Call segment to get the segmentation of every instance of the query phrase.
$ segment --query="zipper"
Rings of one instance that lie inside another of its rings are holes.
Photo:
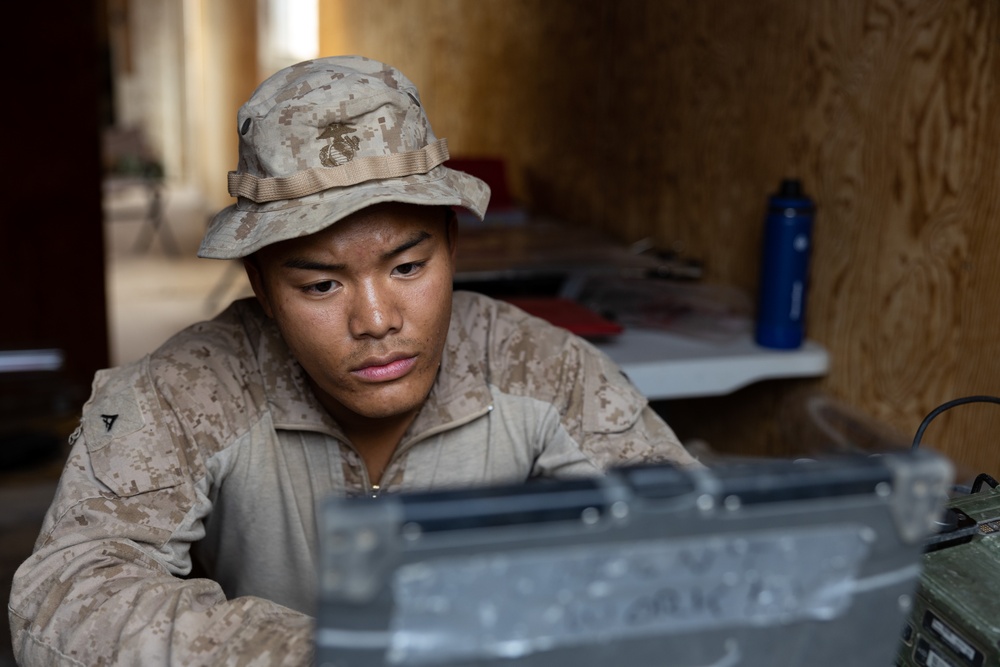
[[[391,455],[382,472],[383,478],[388,473],[401,455],[417,444],[443,432],[459,427],[492,412],[494,408],[492,403],[484,408],[461,419],[437,426],[422,434],[419,438],[403,443]],[[344,442],[354,453],[359,459],[365,485],[368,489],[369,498],[378,498],[382,490],[380,484],[372,484],[371,480],[363,458],[354,446],[345,438]]]
[[[363,489],[366,489],[366,495],[371,498],[377,498],[381,492],[381,485],[372,483],[367,467],[364,462],[364,459],[355,447],[346,439],[337,441],[351,451],[356,458],[361,472]]]
[[[352,444],[347,443],[348,447],[352,450],[357,458],[362,474],[363,482],[364,486],[367,490],[368,497],[373,498],[378,498],[382,490],[380,484],[372,483],[367,467],[362,456],[357,451]],[[386,473],[384,469],[383,475]],[[389,469],[387,464],[386,469]]]

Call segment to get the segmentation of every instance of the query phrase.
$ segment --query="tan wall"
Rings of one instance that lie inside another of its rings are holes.
[[[237,141],[236,112],[257,85],[261,77],[257,69],[257,14],[254,5],[243,0],[185,0],[185,9],[188,33],[187,44],[186,103],[191,159],[188,165],[191,178],[205,197],[208,210],[213,211],[233,203],[226,189],[226,173],[236,168]]]
[[[647,236],[707,260],[708,279],[755,290],[763,201],[783,176],[800,176],[819,206],[808,320],[809,334],[830,348],[832,369],[822,388],[911,437],[926,412],[946,400],[969,394],[1000,394],[1000,237],[997,218],[1000,213],[1000,4],[994,0],[810,0],[700,0],[408,0],[321,0],[321,54],[357,52],[397,64],[419,85],[437,134],[448,137],[453,153],[506,155],[515,189],[532,208],[612,231],[629,242]],[[687,401],[667,408],[692,436],[705,433],[727,449],[780,453],[778,407],[793,383],[767,383],[719,401]],[[1000,473],[1000,406],[964,406],[939,417],[924,439],[974,469]]]
[[[192,4],[200,4],[201,50],[202,60],[194,62],[194,66],[201,75],[200,104],[191,107],[204,123],[193,137],[198,161],[196,166],[200,183],[212,210],[234,203],[227,190],[226,173],[236,168],[238,148],[237,113],[240,106],[252,93],[262,78],[257,68],[257,16],[255,4],[242,0],[198,0]]]

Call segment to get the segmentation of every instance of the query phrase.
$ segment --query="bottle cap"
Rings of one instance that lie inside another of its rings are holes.
[[[800,198],[804,196],[802,188],[801,181],[797,179],[783,179],[779,191],[779,196],[783,198]]]
[[[773,193],[770,198],[769,205],[771,213],[781,213],[787,217],[812,212],[815,208],[813,201],[804,191],[800,179],[787,178],[782,180],[777,192]]]

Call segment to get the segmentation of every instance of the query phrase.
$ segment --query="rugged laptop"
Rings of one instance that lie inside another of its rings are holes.
[[[316,634],[317,664],[344,667],[408,666],[495,667],[715,667],[888,666],[893,663],[921,572],[921,554],[943,511],[954,472],[948,460],[924,450],[879,455],[851,455],[819,460],[756,460],[720,464],[694,472],[664,465],[616,469],[597,479],[538,480],[524,484],[390,495],[374,498],[329,498],[321,506],[320,600]]]

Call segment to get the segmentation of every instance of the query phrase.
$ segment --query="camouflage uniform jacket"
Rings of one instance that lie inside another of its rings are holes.
[[[22,665],[209,664],[285,665],[309,663],[312,650],[312,609],[315,578],[315,502],[327,493],[372,493],[362,460],[312,393],[276,329],[253,300],[243,300],[213,320],[184,329],[153,354],[133,364],[98,373],[57,492],[32,555],[16,572],[9,610],[15,650]],[[602,353],[578,338],[500,302],[461,291],[455,294],[452,322],[439,376],[429,397],[382,474],[383,490],[398,491],[462,484],[524,480],[532,475],[592,475],[612,464],[669,459],[685,464],[695,463],[663,421]]]

